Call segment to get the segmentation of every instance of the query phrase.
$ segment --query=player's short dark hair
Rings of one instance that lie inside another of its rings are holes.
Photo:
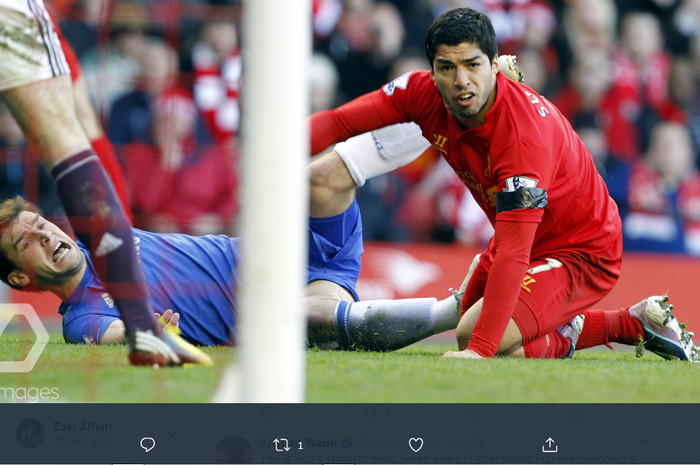
[[[17,220],[22,212],[27,211],[34,213],[38,212],[35,207],[20,196],[6,200],[0,204],[0,238],[5,231],[13,222]],[[0,247],[0,280],[14,289],[21,289],[21,287],[14,286],[8,282],[8,275],[19,267],[8,258],[7,251]]]
[[[433,21],[426,35],[425,42],[425,51],[432,70],[437,48],[441,45],[455,46],[465,42],[477,44],[482,52],[488,56],[490,63],[498,53],[495,31],[489,18],[484,14],[469,8],[457,8],[443,14]]]

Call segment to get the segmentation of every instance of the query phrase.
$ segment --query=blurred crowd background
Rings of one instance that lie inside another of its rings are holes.
[[[429,69],[423,50],[424,34],[434,18],[454,7],[472,7],[489,15],[495,27],[501,54],[515,54],[527,85],[554,103],[564,114],[585,143],[621,212],[625,249],[700,255],[700,0],[313,0],[314,53],[310,71],[313,112],[338,106],[411,70]],[[237,234],[237,215],[239,210],[238,133],[242,114],[239,102],[242,80],[240,3],[233,0],[45,0],[80,60],[92,100],[124,170],[136,227],[163,232]],[[367,182],[358,192],[367,240],[456,242],[472,245],[484,244],[494,231],[464,186],[437,154],[428,153],[410,165]],[[50,177],[39,167],[6,109],[0,109],[0,194],[4,197],[21,194],[38,203],[48,216],[60,213]],[[274,90],[284,105],[284,69],[279,69],[280,87]],[[274,137],[275,111],[270,108],[270,134]],[[273,49],[267,56],[250,58],[275,60]]]

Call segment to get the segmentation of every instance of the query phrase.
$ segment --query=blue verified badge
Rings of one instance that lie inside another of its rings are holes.
[[[506,189],[504,189],[504,192],[513,192],[518,189],[529,188],[534,188],[538,185],[538,180],[530,178],[523,176],[515,176],[506,179]]]
[[[384,86],[383,89],[387,96],[392,96],[396,88],[405,90],[406,89],[410,74],[413,72],[410,71],[400,76]]]

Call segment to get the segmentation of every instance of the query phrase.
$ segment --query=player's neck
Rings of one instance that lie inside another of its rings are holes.
[[[68,282],[64,284],[50,285],[45,286],[44,290],[51,292],[65,302],[78,287],[84,276],[87,268],[87,260],[85,260],[82,265],[80,271],[70,278]]]

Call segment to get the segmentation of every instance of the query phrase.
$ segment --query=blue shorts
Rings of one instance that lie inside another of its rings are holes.
[[[309,249],[308,282],[319,280],[326,280],[336,283],[350,292],[356,301],[359,299],[356,289],[356,285],[361,267],[361,259],[363,252],[362,224],[358,206],[355,200],[347,211],[335,217],[327,218],[310,218],[309,229]],[[335,243],[330,241],[328,237],[336,238]],[[329,234],[328,227],[334,228]],[[339,242],[343,244],[339,246],[335,244]]]

